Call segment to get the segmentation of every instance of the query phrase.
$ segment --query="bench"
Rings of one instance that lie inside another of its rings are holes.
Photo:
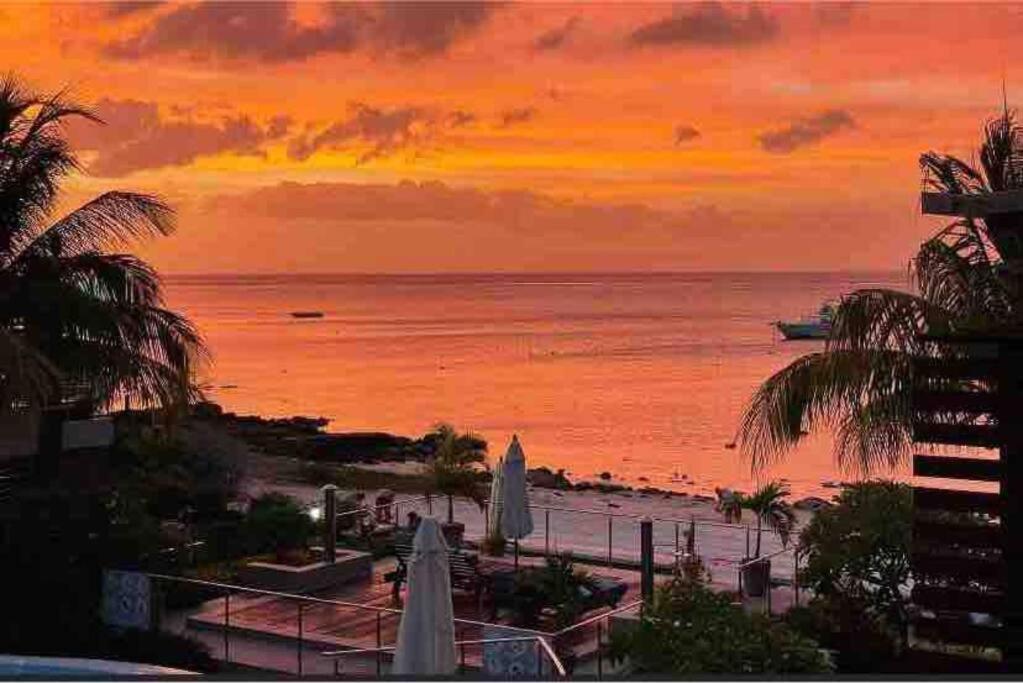
[[[448,561],[452,588],[458,588],[474,594],[479,599],[484,583],[484,579],[479,570],[477,555],[463,552],[457,549],[448,549]],[[413,554],[413,547],[411,539],[402,537],[394,540],[394,552],[399,564],[395,570],[384,575],[384,580],[393,582],[392,591],[393,598],[397,601],[400,595],[401,584],[407,579],[409,562]]]

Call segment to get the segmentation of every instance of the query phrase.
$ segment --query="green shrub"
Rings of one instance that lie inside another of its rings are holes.
[[[833,670],[829,659],[812,640],[762,614],[748,614],[727,595],[715,593],[700,582],[677,577],[657,589],[654,601],[634,628],[614,634],[612,638],[612,657],[618,660],[627,659],[633,672],[640,675],[679,676],[717,674],[804,674],[827,673]]]
[[[845,487],[833,507],[819,511],[800,535],[800,548],[806,563],[800,573],[800,583],[814,595],[814,628],[827,633],[838,648],[850,654],[849,660],[868,660],[897,653],[905,649],[908,639],[908,617],[912,512],[911,490],[907,485],[888,481],[872,481]]]
[[[582,589],[592,587],[588,573],[576,570],[570,554],[548,556],[544,566],[521,569],[517,577],[515,594],[513,598],[512,609],[516,625],[528,628],[538,627],[542,613],[546,610],[550,611],[555,631],[573,624],[586,608]]]
[[[306,548],[309,540],[315,530],[314,523],[298,501],[293,497],[277,492],[271,492],[262,495],[251,502],[245,518],[245,534],[247,541],[247,550],[251,553],[274,553],[279,559],[291,551]]]

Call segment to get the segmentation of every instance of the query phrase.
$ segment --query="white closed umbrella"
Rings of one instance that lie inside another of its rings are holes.
[[[492,472],[492,478],[488,503],[488,526],[486,533],[488,537],[494,537],[501,533],[501,511],[502,507],[501,503],[503,495],[503,458],[499,458]]]
[[[515,540],[515,566],[518,567],[519,541],[533,532],[533,522],[529,504],[526,483],[526,461],[521,445],[516,435],[512,439],[504,458],[503,471],[501,510],[501,529],[504,536]]]
[[[412,556],[409,561],[406,604],[402,614],[392,669],[392,674],[412,676],[450,676],[455,672],[457,665],[454,622],[447,547],[437,519],[426,517],[420,524],[414,539]]]

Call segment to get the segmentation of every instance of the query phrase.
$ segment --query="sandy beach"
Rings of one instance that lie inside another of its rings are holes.
[[[617,561],[639,560],[639,520],[647,515],[654,520],[655,555],[658,562],[671,563],[676,547],[676,533],[681,547],[685,548],[685,535],[692,520],[697,524],[696,547],[717,584],[727,585],[736,581],[736,565],[746,554],[747,533],[744,525],[727,525],[714,507],[714,502],[706,497],[632,492],[560,491],[529,486],[529,494],[534,522],[534,533],[522,541],[523,548],[542,552],[546,548],[604,562],[608,556],[609,519],[611,535],[611,556]],[[247,475],[243,484],[243,493],[252,497],[268,491],[280,491],[295,497],[311,508],[319,506],[322,494],[318,485],[296,481],[289,474],[300,464],[299,460],[252,453],[249,457]],[[399,494],[395,496],[401,522],[410,511],[446,519],[447,499],[435,496],[429,504],[421,494]],[[486,516],[473,502],[459,499],[454,502],[454,519],[466,525],[465,537],[470,540],[482,538]],[[417,462],[353,465],[359,469],[387,473],[414,474],[423,467]],[[793,568],[792,552],[783,552],[772,560],[774,576],[791,579]],[[775,533],[764,531],[761,554],[768,555],[783,550]],[[813,515],[809,510],[796,510],[797,523],[801,528]],[[364,490],[367,501],[372,504],[380,490]],[[751,545],[755,544],[755,525],[748,537]]]

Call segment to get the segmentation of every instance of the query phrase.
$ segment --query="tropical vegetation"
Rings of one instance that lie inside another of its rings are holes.
[[[486,441],[470,433],[459,434],[451,425],[442,423],[423,441],[431,441],[435,443],[435,449],[430,465],[430,473],[433,490],[447,497],[447,515],[449,525],[454,523],[453,499],[458,496],[470,499],[482,508],[486,500],[486,495],[482,486],[480,466],[485,462],[487,447]]]
[[[756,540],[752,558],[759,558],[761,554],[762,535],[765,525],[777,533],[786,548],[796,521],[793,509],[785,500],[789,494],[789,489],[780,483],[771,481],[763,485],[751,494],[745,494],[724,489],[716,489],[717,497],[717,509],[725,518],[726,522],[737,523],[741,521],[744,509],[755,515],[757,523]]]
[[[625,662],[630,674],[670,677],[723,674],[739,675],[818,674],[831,672],[833,668],[829,657],[820,649],[815,641],[760,613],[748,614],[730,595],[713,591],[702,582],[679,576],[657,587],[652,604],[645,608],[638,623],[632,629],[623,629],[612,636],[612,656]]]
[[[117,190],[105,192],[61,215],[61,185],[82,168],[66,137],[66,124],[75,119],[101,124],[92,111],[69,100],[63,92],[47,96],[32,92],[11,75],[0,80],[0,350],[0,413],[37,407],[72,398],[100,407],[122,402],[136,406],[174,406],[195,398],[198,393],[191,376],[206,352],[199,334],[188,320],[164,306],[160,277],[146,262],[119,249],[142,240],[174,231],[173,211],[157,196]]]
[[[816,634],[840,653],[840,663],[845,670],[870,670],[880,658],[891,659],[899,656],[908,646],[910,557],[912,529],[912,500],[910,486],[890,481],[870,481],[847,486],[839,495],[834,506],[820,510],[800,534],[799,550],[803,565],[799,575],[800,584],[813,597],[804,614],[792,616],[807,625],[807,632]]]
[[[828,427],[835,431],[835,456],[840,465],[866,472],[897,465],[906,458],[911,440],[911,359],[950,353],[925,340],[922,335],[1020,329],[1023,266],[1023,211],[958,219],[923,243],[911,265],[912,292],[870,287],[847,294],[839,304],[825,349],[802,356],[764,381],[747,405],[736,438],[754,468],[767,466],[816,429]],[[978,154],[979,168],[951,155],[928,152],[920,158],[926,190],[955,195],[976,195],[1023,188],[1023,132],[1013,112],[1007,109],[1002,116],[987,122]]]

